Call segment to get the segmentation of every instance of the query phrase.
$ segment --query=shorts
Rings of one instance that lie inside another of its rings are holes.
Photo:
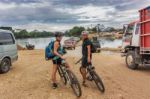
[[[53,61],[53,64],[57,64],[58,65],[62,64],[62,61],[64,61],[60,58],[59,58],[55,60],[51,60]]]
[[[91,63],[88,63],[88,61],[86,57],[83,57],[82,60],[82,66],[81,67],[85,68],[89,65],[91,65]]]

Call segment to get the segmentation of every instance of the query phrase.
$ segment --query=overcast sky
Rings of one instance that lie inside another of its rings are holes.
[[[24,28],[30,30],[38,29],[38,30],[59,31],[64,31],[76,25],[85,26],[91,26],[91,24],[95,25],[99,23],[99,24],[103,24],[107,26],[121,27],[124,24],[129,22],[133,20],[137,20],[138,18],[138,10],[147,6],[150,5],[150,0],[0,0],[0,25],[3,26],[11,26],[14,28],[18,28],[22,29]]]

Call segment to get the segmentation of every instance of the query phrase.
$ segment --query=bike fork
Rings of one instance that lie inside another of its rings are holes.
[[[69,76],[66,70],[65,76],[66,74],[67,81],[69,85],[71,85],[71,81]]]

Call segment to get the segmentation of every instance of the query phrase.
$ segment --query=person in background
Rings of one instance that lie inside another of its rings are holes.
[[[82,85],[86,87],[87,87],[86,82],[86,73],[87,75],[86,71],[86,67],[89,65],[91,65],[91,61],[92,57],[91,48],[92,43],[89,39],[88,36],[89,32],[87,31],[83,31],[81,35],[82,35],[83,44],[82,45],[82,65],[80,71],[82,75],[83,79],[83,81]]]

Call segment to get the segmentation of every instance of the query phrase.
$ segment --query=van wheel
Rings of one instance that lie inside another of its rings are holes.
[[[138,64],[135,63],[135,55],[133,51],[129,51],[126,56],[126,63],[127,67],[134,70],[138,68]]]
[[[6,58],[4,59],[3,59],[0,65],[0,73],[5,73],[9,71],[10,69],[11,63],[10,59]]]

